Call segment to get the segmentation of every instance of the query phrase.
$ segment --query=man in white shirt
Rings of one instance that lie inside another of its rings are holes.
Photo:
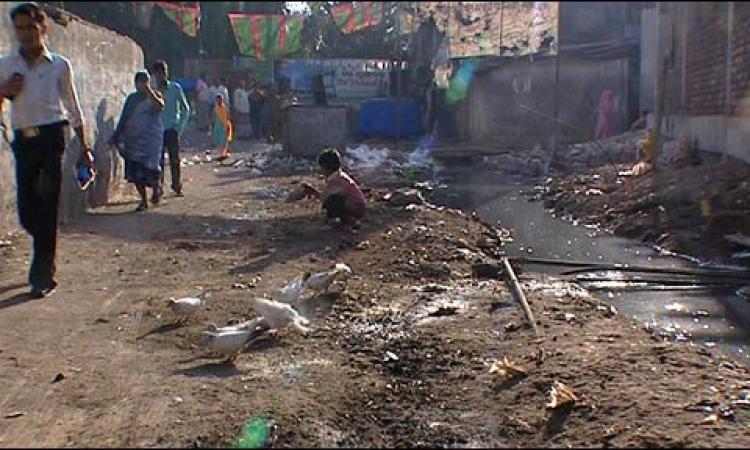
[[[20,46],[17,51],[0,59],[0,102],[8,98],[11,102],[11,116],[14,133],[12,148],[15,155],[18,198],[18,212],[21,225],[33,237],[33,257],[29,274],[29,282],[32,286],[31,295],[35,298],[41,298],[51,294],[57,285],[55,278],[55,261],[57,230],[57,216],[62,174],[62,156],[66,146],[64,127],[68,124],[74,128],[81,145],[80,161],[93,169],[93,162],[85,132],[70,62],[64,57],[49,51],[45,44],[47,28],[47,16],[36,3],[24,3],[15,7],[10,14]],[[63,112],[63,105],[68,114],[67,121]]]
[[[244,80],[240,80],[240,86],[234,91],[233,98],[233,102],[235,109],[234,121],[236,125],[235,128],[235,132],[236,136],[241,138],[248,137],[249,134],[250,122],[249,116],[250,108],[248,96],[248,92],[246,89],[246,84]]]

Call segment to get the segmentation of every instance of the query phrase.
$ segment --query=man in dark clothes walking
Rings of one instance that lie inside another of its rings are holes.
[[[28,276],[33,298],[42,298],[53,293],[57,285],[55,278],[55,262],[58,207],[62,175],[62,158],[66,145],[64,128],[68,125],[73,126],[81,146],[80,161],[93,169],[93,162],[84,128],[70,61],[64,57],[50,51],[46,46],[47,16],[36,3],[24,3],[13,8],[10,15],[20,46],[18,50],[0,59],[0,101],[11,100],[11,115],[14,139],[11,145],[16,163],[17,204],[20,223],[33,239],[33,258]],[[62,105],[69,115],[67,120],[64,115]]]

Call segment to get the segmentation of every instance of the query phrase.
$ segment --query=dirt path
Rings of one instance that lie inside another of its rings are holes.
[[[537,339],[524,324],[524,316],[499,280],[477,280],[470,269],[488,236],[482,225],[457,214],[426,209],[408,211],[377,201],[374,191],[370,212],[358,234],[339,235],[323,224],[316,205],[283,203],[275,199],[302,177],[250,177],[248,169],[199,165],[185,167],[187,198],[173,198],[144,214],[132,214],[135,203],[109,206],[64,229],[59,245],[59,290],[51,299],[27,300],[24,295],[28,239],[20,234],[14,248],[0,249],[4,262],[0,282],[0,446],[211,446],[232,444],[244,422],[261,416],[271,428],[270,446],[646,446],[749,446],[748,410],[734,405],[732,416],[699,426],[709,412],[723,408],[749,391],[747,369],[731,361],[712,357],[706,350],[663,341],[577,290],[528,277],[524,283],[543,334]],[[356,276],[330,293],[303,301],[299,308],[314,324],[306,338],[290,330],[255,343],[231,365],[210,357],[198,342],[208,323],[253,317],[252,297],[269,293],[305,270],[323,270],[340,261],[351,265]],[[206,307],[184,327],[174,327],[165,299],[202,292],[212,294]],[[580,399],[574,407],[553,412],[545,408],[549,388],[556,379],[571,387]],[[523,367],[529,375],[503,384],[488,372],[492,361],[505,356]],[[414,288],[431,283],[442,284],[422,293]]]

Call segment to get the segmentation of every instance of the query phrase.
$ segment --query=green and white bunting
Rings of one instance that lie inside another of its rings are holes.
[[[181,31],[190,36],[197,37],[200,21],[200,9],[199,2],[195,2],[195,5],[178,4],[167,2],[158,2],[158,4],[167,17],[175,23]]]
[[[347,2],[335,6],[330,9],[335,23],[344,34],[349,34],[382,23],[383,19],[383,2]]]
[[[302,33],[305,17],[301,15],[261,14],[253,14],[231,13],[229,17],[239,49],[241,54],[254,57],[260,60],[269,60],[297,56],[303,52],[302,39]]]

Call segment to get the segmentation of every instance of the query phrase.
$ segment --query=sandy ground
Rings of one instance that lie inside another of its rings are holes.
[[[232,445],[245,422],[259,416],[270,426],[269,447],[404,446],[486,447],[750,446],[747,368],[701,348],[667,342],[572,286],[526,273],[522,280],[541,332],[536,337],[501,280],[475,278],[471,266],[486,253],[499,252],[485,226],[456,213],[423,208],[409,211],[380,201],[383,190],[370,191],[370,210],[357,234],[339,232],[324,224],[317,204],[285,204],[277,198],[310,175],[251,176],[249,169],[204,164],[185,167],[186,198],[166,197],[163,204],[142,214],[132,213],[136,202],[103,207],[61,231],[58,264],[60,289],[49,299],[31,300],[24,294],[29,242],[24,234],[14,234],[12,247],[0,248],[0,403],[0,446],[182,447]],[[255,317],[251,298],[273,291],[302,272],[327,269],[337,262],[349,263],[355,275],[323,295],[307,295],[297,307],[313,322],[307,337],[290,329],[254,342],[230,365],[200,346],[199,336],[208,323]],[[166,299],[209,292],[209,303],[184,326],[175,326]],[[554,381],[565,383],[579,399],[571,407],[546,408]],[[489,370],[493,362],[506,357],[527,373],[506,381]]]

